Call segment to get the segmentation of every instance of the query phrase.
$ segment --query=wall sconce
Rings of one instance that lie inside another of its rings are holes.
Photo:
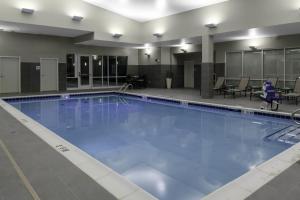
[[[122,37],[123,35],[118,33],[114,33],[116,34],[113,34],[113,38],[118,39]]]
[[[205,28],[206,27],[210,29],[214,29],[217,28],[217,24],[213,23],[208,23],[210,24],[205,24]]]
[[[184,53],[187,53],[187,50],[183,48],[179,49]]]
[[[259,50],[258,49],[258,48],[254,46],[249,46],[249,48],[253,51]]]
[[[76,22],[80,22],[84,19],[83,18],[82,16],[74,16],[73,15],[72,20]]]
[[[155,36],[156,38],[160,38],[164,35],[163,34],[159,33],[154,33],[153,36]]]
[[[151,53],[151,51],[148,47],[145,51],[145,55],[148,57],[150,57]]]
[[[32,9],[26,8],[22,8],[21,11],[22,14],[32,15],[34,12],[34,10]]]

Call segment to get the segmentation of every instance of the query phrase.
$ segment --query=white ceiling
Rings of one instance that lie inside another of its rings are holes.
[[[138,21],[143,22],[163,17],[202,7],[224,2],[229,0],[82,0],[84,1],[103,8],[119,14]]]
[[[37,25],[27,24],[8,22],[0,21],[0,31],[11,32],[24,33],[31,34],[48,35],[64,37],[75,37],[83,35],[89,33],[88,31],[76,30],[72,29],[60,28]]]

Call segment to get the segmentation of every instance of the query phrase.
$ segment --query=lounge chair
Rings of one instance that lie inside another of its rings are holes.
[[[296,81],[293,92],[287,94],[283,94],[283,96],[287,98],[288,100],[291,99],[295,99],[296,103],[297,106],[298,104],[298,99],[300,96],[300,78],[297,78]]]
[[[219,91],[221,94],[221,92],[224,88],[225,78],[223,77],[218,77],[217,81],[214,88],[212,89],[215,91]]]
[[[261,97],[259,96],[263,95],[263,91],[262,86],[260,90],[253,91],[255,90],[251,90],[250,97],[250,99],[251,101],[253,96],[257,97]],[[276,88],[278,82],[278,78],[270,78],[267,80],[271,81],[273,87]]]
[[[246,97],[247,95],[247,91],[250,79],[249,77],[245,77],[241,79],[239,84],[238,88],[235,88],[224,90],[224,98],[226,98],[226,95],[229,94],[231,94],[234,98],[236,94],[236,93],[240,93],[240,97],[241,96],[243,91],[244,92]]]

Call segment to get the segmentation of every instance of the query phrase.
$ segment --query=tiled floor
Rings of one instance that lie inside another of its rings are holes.
[[[249,200],[296,200],[300,199],[300,162],[298,162],[295,164],[287,170],[277,177],[268,183],[263,187],[246,199]]]
[[[66,200],[70,199],[74,200],[83,199],[102,199],[109,200],[114,198],[100,187],[91,179],[36,136],[2,109],[0,109],[0,139],[3,140],[37,193],[41,199],[61,200],[62,199]],[[266,200],[299,199],[300,193],[300,162],[297,163],[248,198],[250,200]],[[141,90],[135,90],[129,91],[134,93],[145,94],[196,101],[255,108],[259,108],[261,102],[257,99],[250,102],[249,97],[239,97],[235,99],[228,97],[225,100],[222,95],[218,95],[211,99],[207,100],[200,97],[199,91],[187,89],[174,89],[170,90],[162,89],[145,89]],[[0,200],[23,200],[32,199],[28,192],[12,167],[11,164],[1,149],[0,150]],[[300,107],[295,105],[294,102],[288,102],[284,101],[280,107],[280,111],[287,112],[291,112]]]

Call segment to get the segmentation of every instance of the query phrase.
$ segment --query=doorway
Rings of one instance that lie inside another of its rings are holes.
[[[91,64],[91,60],[89,55],[79,55],[79,66],[78,70],[79,78],[79,88],[82,89],[90,89],[92,85],[91,84],[92,80],[91,79],[91,73],[92,69]]]
[[[41,58],[40,61],[41,66],[39,67],[41,68],[40,71],[41,87],[41,91],[58,91],[58,59],[54,58]]]
[[[0,57],[0,93],[16,93],[20,92],[20,58],[18,57]]]

